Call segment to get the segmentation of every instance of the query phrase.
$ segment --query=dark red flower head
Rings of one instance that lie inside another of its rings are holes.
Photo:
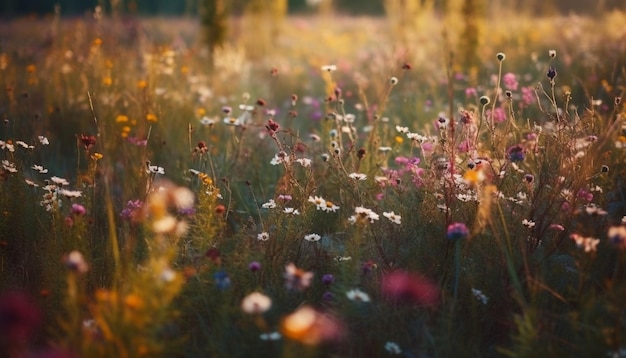
[[[422,306],[435,306],[439,303],[440,295],[440,291],[437,285],[421,275],[402,271],[394,271],[383,276],[381,288],[383,296],[393,303]]]
[[[272,119],[270,118],[267,123],[266,125],[266,129],[271,132],[275,132],[278,131],[279,127],[280,127],[279,124]]]
[[[79,139],[80,139],[81,142],[85,149],[89,149],[95,145],[96,141],[96,137],[94,136],[89,135],[81,134]]]

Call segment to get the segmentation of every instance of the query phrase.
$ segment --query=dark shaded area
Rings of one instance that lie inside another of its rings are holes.
[[[95,6],[100,5],[104,7],[106,11],[110,11],[111,1],[106,0],[60,0],[56,1],[44,0],[3,0],[0,4],[0,17],[9,17],[35,15],[43,15],[52,13],[56,4],[60,5],[62,15],[67,16],[81,15],[92,10]],[[601,0],[597,1],[577,0],[545,0],[541,1],[533,0],[516,0],[514,1],[501,1],[502,4],[519,10],[541,14],[552,12],[569,13],[596,13],[600,10],[626,9],[626,0]],[[169,16],[197,15],[198,3],[204,0],[119,0],[118,12],[148,16],[161,15]],[[358,15],[382,15],[384,11],[384,0],[333,0],[335,9],[340,13]],[[289,0],[289,12],[294,13],[303,13],[312,11],[305,0]],[[236,13],[240,13],[247,0],[231,0],[232,9]],[[445,8],[446,0],[435,0],[436,7],[441,9]],[[498,1],[486,1],[487,6],[494,5]],[[422,0],[408,0],[412,1],[424,1]]]

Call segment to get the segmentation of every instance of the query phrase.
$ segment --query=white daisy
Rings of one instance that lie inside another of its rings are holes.
[[[390,212],[383,212],[383,216],[384,216],[388,219],[393,223],[400,225],[401,223],[401,216],[396,214],[392,211]]]
[[[320,240],[321,238],[321,236],[317,234],[313,233],[304,236],[304,240],[311,242],[316,242]]]
[[[358,173],[352,173],[348,175],[351,179],[362,181],[366,180],[367,176],[366,174]]]

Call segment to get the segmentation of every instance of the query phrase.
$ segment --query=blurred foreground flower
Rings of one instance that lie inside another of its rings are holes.
[[[290,263],[286,266],[285,270],[286,288],[301,291],[309,287],[314,274],[313,272],[308,272],[296,267],[294,263]]]
[[[89,267],[84,258],[82,254],[78,251],[74,250],[64,257],[63,261],[66,266],[69,270],[73,271],[79,274],[83,274],[88,271]]]
[[[342,323],[335,317],[329,314],[320,312],[308,306],[302,306],[294,312],[283,319],[281,326],[281,333],[287,338],[309,345],[314,345],[326,342],[337,341],[342,337],[344,329]]]
[[[21,348],[25,349],[28,344],[28,341],[32,339],[41,322],[41,316],[38,308],[30,297],[21,292],[6,292],[0,296],[0,352],[13,352],[16,356],[22,356],[20,353]]]
[[[366,303],[371,301],[370,296],[366,293],[358,289],[353,289],[346,292],[346,295],[351,301],[360,302]]]
[[[155,189],[149,194],[145,204],[142,208],[147,217],[151,218],[152,224],[151,226],[154,233],[159,234],[170,234],[176,237],[181,237],[185,235],[188,229],[188,225],[184,220],[180,220],[176,215],[180,213],[191,212],[194,207],[194,194],[187,188],[183,187],[179,187],[168,181],[161,181],[154,185]]]
[[[574,233],[570,235],[570,239],[571,239],[576,243],[577,247],[582,248],[584,248],[584,252],[588,253],[589,252],[595,252],[597,249],[597,245],[599,244],[600,240],[592,237],[585,237],[580,235],[576,233]]]
[[[265,312],[271,308],[272,302],[271,298],[259,292],[253,292],[243,298],[241,305],[242,310],[246,313],[251,314],[260,314]]]
[[[421,275],[402,271],[395,271],[384,276],[382,282],[381,288],[383,296],[394,303],[423,306],[435,306],[439,303],[440,291],[436,284]]]
[[[611,243],[621,250],[626,248],[626,226],[611,226],[608,231],[607,235]]]

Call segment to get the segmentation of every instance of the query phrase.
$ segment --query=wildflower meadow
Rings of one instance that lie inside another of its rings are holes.
[[[9,18],[0,24],[0,357],[626,357],[626,124],[623,98],[626,82],[626,13],[612,9],[593,14],[532,15],[502,6],[494,11],[476,10],[479,1],[451,1],[445,12],[428,2],[399,2],[384,0],[384,16],[348,16],[322,1],[312,1],[306,13],[290,14],[249,6],[218,21],[219,11],[197,17],[142,17],[116,12],[114,6],[99,6],[82,15],[64,17],[62,7],[46,15]]]

